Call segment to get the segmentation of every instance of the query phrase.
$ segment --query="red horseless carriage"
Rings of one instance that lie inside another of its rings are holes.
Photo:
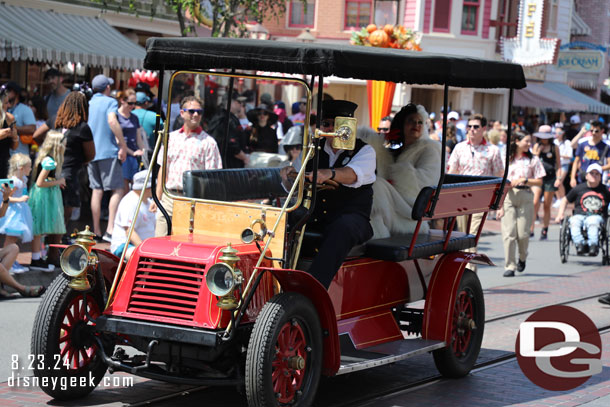
[[[305,122],[303,164],[290,192],[282,188],[278,167],[185,171],[181,195],[164,187],[164,193],[173,199],[173,214],[168,216],[169,236],[146,239],[126,262],[94,246],[90,233],[84,232],[62,254],[63,275],[54,280],[39,308],[32,337],[32,352],[52,361],[59,354],[65,363],[60,370],[36,369],[36,376],[93,376],[96,386],[108,368],[168,382],[204,385],[230,385],[244,387],[250,406],[311,405],[321,376],[335,376],[399,361],[421,353],[432,352],[437,369],[446,377],[466,376],[478,357],[484,330],[484,298],[477,275],[466,267],[468,263],[491,264],[486,255],[462,251],[476,246],[483,224],[473,233],[453,232],[456,216],[485,212],[498,207],[503,201],[506,178],[445,175],[443,156],[439,183],[421,189],[414,206],[412,218],[418,222],[415,233],[370,241],[354,249],[327,290],[306,271],[315,252],[316,235],[306,230],[319,185],[305,182],[304,171],[307,161],[317,170],[317,148],[320,136],[331,137],[345,149],[354,142],[355,119],[336,120],[334,134],[310,133]],[[444,85],[446,110],[449,86],[477,88],[510,88],[510,105],[513,89],[526,86],[521,66],[499,62],[368,47],[282,43],[234,39],[164,38],[148,40],[145,68],[158,70],[162,84],[164,71],[171,71],[169,101],[187,86],[202,97],[211,97],[205,86],[214,81],[230,93],[239,85],[275,82],[297,87],[307,98],[307,118],[312,107],[316,80],[320,107],[325,76]],[[85,397],[95,386],[61,389],[46,387],[42,389],[58,400]],[[419,234],[421,223],[444,218],[443,228]],[[172,143],[167,124],[153,154]],[[280,76],[259,76],[255,71],[278,72]],[[125,345],[138,351],[128,356]]]

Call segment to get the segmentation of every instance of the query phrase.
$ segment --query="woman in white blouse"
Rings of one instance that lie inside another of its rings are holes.
[[[565,189],[563,185],[564,178],[569,174],[569,170],[573,157],[573,151],[570,140],[566,139],[562,123],[556,123],[554,128],[555,132],[555,138],[554,142],[559,148],[561,168],[562,169],[560,183],[558,187],[558,191],[556,192],[557,200],[554,206],[558,207],[560,201],[565,195]]]
[[[508,178],[510,185],[502,208],[498,210],[497,217],[501,219],[501,225],[505,256],[505,277],[513,277],[515,271],[522,272],[525,268],[534,208],[532,186],[541,186],[545,173],[544,168],[539,158],[530,152],[531,142],[531,136],[524,133],[517,132],[513,135],[509,149],[509,163]],[[519,255],[517,261],[516,254],[517,246]]]

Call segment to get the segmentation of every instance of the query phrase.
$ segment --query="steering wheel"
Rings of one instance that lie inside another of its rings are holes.
[[[330,180],[326,180],[323,184],[318,184],[317,188],[321,191],[324,190],[334,190],[338,188],[340,184],[338,182],[328,179]],[[295,180],[298,173],[296,172],[291,172],[287,174],[287,178],[292,180],[294,181]],[[305,184],[309,186],[313,183],[306,178],[305,179]]]

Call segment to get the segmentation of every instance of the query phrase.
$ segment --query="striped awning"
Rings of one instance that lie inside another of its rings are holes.
[[[13,61],[25,60],[44,63],[57,64],[71,62],[89,66],[131,70],[142,67],[146,53],[144,49],[127,38],[102,19],[82,16],[58,13],[51,11],[5,5],[0,3],[0,60]]]
[[[571,34],[577,36],[590,36],[592,31],[586,22],[574,11],[572,14]]]
[[[544,82],[543,85],[546,88],[567,98],[587,106],[586,112],[601,114],[610,114],[610,105],[605,104],[578,91],[563,83],[555,82]]]

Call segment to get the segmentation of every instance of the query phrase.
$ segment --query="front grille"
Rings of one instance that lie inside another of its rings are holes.
[[[175,261],[162,260],[149,258],[140,258],[127,311],[181,319],[193,319],[200,289],[204,281],[204,265]]]

